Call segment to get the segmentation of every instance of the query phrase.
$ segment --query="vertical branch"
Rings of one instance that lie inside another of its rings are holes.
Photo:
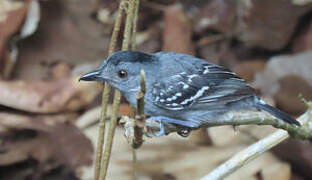
[[[102,155],[104,142],[105,128],[105,121],[107,112],[108,102],[108,97],[111,90],[111,87],[106,83],[105,82],[102,97],[102,103],[101,118],[99,124],[99,130],[97,144],[96,156],[95,160],[94,179],[97,180],[99,179],[100,172],[101,166]],[[125,1],[122,1],[119,6],[119,7],[114,27],[112,34],[108,52],[109,57],[113,52],[114,52],[116,47],[118,35],[120,31],[120,29],[122,18],[122,10],[123,12],[122,3]]]
[[[108,100],[108,96],[110,92],[110,86],[106,83],[105,83],[103,92],[102,97],[102,103],[101,118],[99,124],[98,137],[97,142],[97,146],[95,162],[94,177],[95,180],[98,180],[99,178],[99,174],[101,167],[100,163],[102,156],[103,147],[104,143],[105,127],[105,119],[107,111]]]
[[[137,101],[137,114],[134,120],[134,124],[133,128],[134,134],[133,138],[131,142],[133,159],[133,179],[136,180],[137,178],[137,163],[136,152],[135,150],[141,146],[144,140],[143,141],[143,137],[145,122],[144,108],[145,104],[144,95],[146,92],[146,81],[145,74],[143,70],[141,70],[141,76],[140,89],[137,93],[137,97],[136,95]]]
[[[136,50],[136,40],[137,24],[138,18],[139,4],[139,0],[135,0],[134,4],[135,2],[135,4],[133,24],[132,33],[131,46],[131,50]]]
[[[128,50],[129,48],[130,43],[131,39],[132,28],[133,22],[134,12],[134,8],[135,0],[129,0],[128,6],[127,13],[126,21],[124,34],[122,46],[122,50]]]
[[[120,103],[121,95],[120,91],[116,90],[115,90],[114,94],[113,107],[113,113],[110,122],[109,131],[108,129],[107,139],[104,151],[101,160],[101,169],[99,178],[102,179],[100,180],[105,179],[110,158],[113,140],[114,135],[117,124],[117,120],[119,113],[119,107]],[[134,11],[134,0],[129,0],[128,6],[127,9],[127,14],[125,28],[122,47],[122,50],[128,50],[130,41],[131,39],[131,29],[133,24],[132,19],[133,21]],[[121,1],[120,6],[121,9],[124,4],[122,3],[125,1]]]
[[[138,93],[137,94],[137,114],[135,119],[134,128],[134,137],[132,145],[132,147],[136,149],[140,147],[142,145],[143,141],[143,129],[145,124],[144,107],[145,103],[144,99],[144,95],[146,92],[146,82],[145,73],[142,69],[141,72],[141,78],[140,89]]]
[[[104,180],[106,176],[109,162],[110,158],[113,140],[114,135],[117,124],[117,120],[119,111],[119,107],[121,96],[120,92],[117,90],[115,90],[113,105],[113,113],[111,117],[108,131],[106,141],[105,148],[102,156],[101,163],[101,167],[99,179],[102,180]]]
[[[133,157],[132,162],[133,171],[132,178],[133,180],[137,180],[138,179],[137,176],[137,162],[136,149],[132,148],[132,159]]]
[[[139,0],[135,0],[134,5],[135,6],[134,13],[133,25],[132,29],[131,50],[136,50],[136,38],[137,26],[138,14],[139,4]],[[136,149],[132,146],[132,153],[133,161],[132,159],[133,171],[133,180],[136,180],[137,178],[137,162]],[[144,90],[142,100],[139,100],[143,102],[143,107],[142,104],[138,99],[138,108],[136,109],[142,108],[143,108],[143,112],[138,111],[138,114],[139,116],[144,114],[144,95],[145,91],[146,90]],[[134,125],[134,133],[135,135],[139,133],[136,132],[141,131],[135,127],[137,127],[137,123],[135,120]],[[132,143],[135,144],[142,144],[143,140],[142,135],[143,137],[143,131],[142,129],[142,134],[140,140],[135,142],[139,142],[137,143]],[[145,89],[145,77],[144,72],[141,72],[141,81],[144,77],[144,89]],[[142,92],[142,81],[141,83],[141,91],[139,92]],[[139,105],[140,104],[142,105]]]

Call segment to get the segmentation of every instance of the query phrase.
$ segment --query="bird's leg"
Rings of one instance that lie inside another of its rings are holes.
[[[194,122],[179,120],[166,117],[160,116],[153,116],[145,120],[148,121],[158,121],[160,124],[160,129],[158,133],[153,133],[154,136],[159,137],[165,135],[165,131],[164,122],[168,123],[175,124],[190,128],[198,128],[199,126],[199,124]]]

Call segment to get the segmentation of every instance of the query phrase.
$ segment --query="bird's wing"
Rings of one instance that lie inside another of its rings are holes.
[[[183,72],[160,80],[156,83],[154,85],[152,93],[153,93],[153,103],[157,106],[170,110],[181,110],[189,108],[196,104],[218,105],[222,104],[224,105],[228,103],[237,101],[250,96],[254,96],[254,90],[242,79],[236,76],[236,74],[220,66],[208,63],[204,63],[198,70],[194,71]]]

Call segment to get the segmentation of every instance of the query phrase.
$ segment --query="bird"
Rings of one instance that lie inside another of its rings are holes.
[[[211,63],[199,58],[186,54],[171,52],[158,52],[153,54],[149,54],[137,51],[117,51],[110,56],[95,70],[80,77],[79,81],[93,81],[106,82],[113,87],[118,89],[132,106],[136,107],[137,102],[136,95],[140,88],[141,70],[145,71],[146,77],[146,93],[144,98],[145,102],[144,113],[150,117],[147,120],[159,121],[160,125],[160,131],[155,136],[159,137],[167,134],[165,131],[165,125],[168,124],[190,131],[202,127],[208,127],[212,124],[217,124],[222,121],[222,115],[232,111],[238,111],[242,110],[253,111],[264,111],[281,120],[287,123],[299,126],[301,124],[289,115],[267,104],[257,96],[255,90],[247,82],[225,67]]]

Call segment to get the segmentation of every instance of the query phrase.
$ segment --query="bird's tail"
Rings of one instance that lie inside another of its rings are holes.
[[[271,106],[267,104],[261,100],[258,100],[255,104],[256,108],[263,110],[269,113],[275,117],[280,119],[288,123],[298,125],[296,126],[301,126],[300,123],[289,115],[283,112],[278,109]]]

